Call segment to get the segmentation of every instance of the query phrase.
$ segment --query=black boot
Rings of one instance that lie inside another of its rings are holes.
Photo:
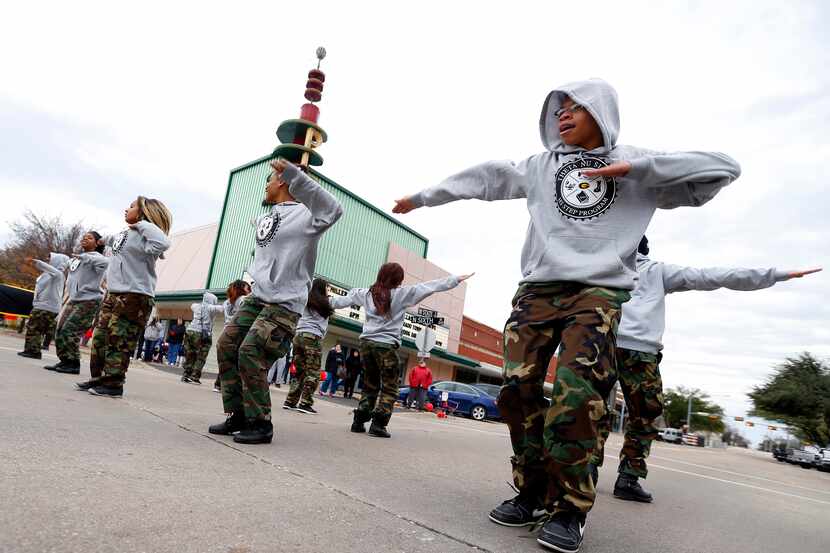
[[[366,433],[365,423],[371,420],[371,415],[355,409],[353,411],[354,415],[353,422],[351,426],[351,432],[358,433]]]
[[[212,434],[225,435],[230,435],[236,432],[243,430],[247,427],[247,421],[243,412],[230,414],[224,422],[210,426],[208,431]]]
[[[55,372],[65,374],[80,374],[80,360],[72,360],[74,361],[62,362],[55,366]]]
[[[78,382],[75,384],[75,388],[77,391],[88,392],[90,388],[94,387],[94,383],[91,381],[88,381],[84,382]]]
[[[248,427],[236,434],[233,438],[234,442],[248,444],[262,444],[271,443],[273,436],[273,426],[271,420],[259,419],[249,421]]]
[[[34,353],[30,352],[24,350],[24,351],[16,353],[20,356],[33,359],[38,359],[38,360],[42,358],[42,354],[39,352]]]
[[[58,369],[59,367],[63,366],[63,361],[58,361],[58,362],[51,365],[47,365],[43,367],[43,368],[47,370],[54,371]]]
[[[386,428],[390,417],[386,416],[378,417],[380,416],[374,416],[368,432],[369,436],[384,438],[391,438],[391,435]]]
[[[639,483],[637,477],[628,474],[620,473],[616,481],[614,488],[613,495],[619,499],[649,503],[653,501],[652,495],[644,489]]]

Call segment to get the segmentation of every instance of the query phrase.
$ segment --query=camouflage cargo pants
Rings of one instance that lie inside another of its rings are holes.
[[[588,512],[593,505],[596,493],[588,466],[597,444],[598,424],[605,412],[604,398],[608,396],[615,369],[615,338],[622,304],[630,298],[627,291],[566,282],[521,285],[513,300],[513,309],[504,329],[505,385],[499,394],[498,407],[509,429],[514,454],[511,460],[515,485],[522,492],[540,501],[550,511]],[[550,407],[545,402],[543,388],[550,360],[560,347]]]
[[[359,419],[366,421],[373,419],[375,423],[383,426],[387,425],[391,417],[394,405],[398,395],[399,371],[399,360],[395,346],[361,339],[360,344],[361,356],[364,364],[363,387],[362,397],[356,410]]]
[[[315,392],[319,383],[321,368],[321,341],[319,337],[309,333],[300,333],[293,339],[293,359],[296,370],[295,378],[291,383],[290,390],[285,402],[292,405],[302,404],[309,406],[313,405]]]
[[[184,339],[185,355],[185,360],[183,364],[183,376],[199,381],[212,344],[212,340],[211,336],[203,336],[200,332],[186,331]]]
[[[649,455],[652,442],[656,439],[658,431],[654,421],[662,414],[663,408],[662,382],[659,367],[663,355],[617,348],[617,373],[623,393],[628,417],[626,427],[624,444],[620,454],[619,472],[642,478],[647,478],[647,465],[646,460]],[[598,466],[603,464],[605,443],[611,431],[611,418],[609,412],[600,422],[600,441],[592,462]]]
[[[136,350],[139,332],[146,324],[154,305],[154,300],[150,296],[134,293],[108,293],[102,304],[97,325],[94,331],[91,350],[90,371],[94,385],[118,387],[123,386],[132,353]]]
[[[92,327],[101,305],[101,300],[90,300],[86,301],[69,302],[62,315],[57,329],[55,342],[58,358],[64,362],[75,362],[80,360],[79,343],[81,337],[88,329]]]
[[[26,328],[24,348],[24,352],[40,355],[44,338],[55,334],[55,325],[57,314],[47,311],[39,309],[32,309]]]
[[[244,411],[246,418],[271,419],[271,400],[267,377],[268,368],[277,360],[288,353],[299,315],[277,305],[266,303],[253,296],[248,296],[232,319],[227,325],[217,343],[217,353],[224,411],[229,414]]]

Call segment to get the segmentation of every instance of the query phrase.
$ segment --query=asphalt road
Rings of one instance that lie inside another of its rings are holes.
[[[505,426],[456,418],[441,420],[428,413],[397,412],[391,422],[392,440],[376,439],[348,432],[351,405],[344,401],[317,401],[318,416],[280,410],[286,388],[272,391],[276,437],[272,445],[246,446],[207,433],[208,425],[223,420],[219,398],[207,384],[200,387],[179,383],[177,376],[136,363],[130,368],[124,399],[99,398],[72,390],[76,378],[42,370],[43,363],[15,356],[23,341],[0,335],[0,552],[219,552],[223,553],[296,552],[509,552],[542,551],[528,530],[498,527],[486,518],[491,508],[510,496],[509,445]],[[769,455],[739,450],[707,450],[656,443],[647,486],[657,497],[653,505],[631,504],[611,497],[620,437],[613,435],[601,474],[597,504],[589,518],[583,551],[595,553],[690,552],[759,553],[770,552],[827,553],[830,542],[830,475],[775,462]]]

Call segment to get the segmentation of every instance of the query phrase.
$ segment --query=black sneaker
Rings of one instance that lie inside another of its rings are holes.
[[[576,553],[582,544],[582,540],[585,534],[585,513],[578,513],[560,512],[551,516],[539,532],[536,542],[540,545],[561,553]]]
[[[386,427],[376,423],[373,421],[370,426],[368,433],[370,436],[384,438],[391,438],[391,434],[387,431]]]
[[[214,385],[213,390],[213,391],[217,393],[221,393],[221,387],[219,386]]]
[[[200,379],[194,378],[190,378],[189,383],[197,385],[201,385],[201,383]]]
[[[282,408],[286,410],[290,410],[292,411],[297,410],[297,406],[287,401],[283,403]]]
[[[247,421],[243,413],[234,413],[229,415],[225,421],[215,425],[211,425],[208,430],[210,434],[225,435],[229,435],[244,430],[247,426]]]
[[[652,494],[642,488],[636,476],[620,473],[615,484],[613,493],[614,497],[625,500],[649,503],[653,501]]]
[[[257,419],[249,423],[247,428],[236,434],[233,438],[234,442],[248,444],[262,444],[271,443],[273,436],[273,426],[270,420]]]
[[[33,359],[38,359],[38,360],[42,358],[42,354],[39,352],[33,353],[25,351],[23,351],[16,354],[20,356]]]
[[[191,380],[188,376],[184,375],[181,378],[181,382],[186,383],[191,383]]]
[[[123,387],[102,386],[100,385],[98,386],[94,386],[89,388],[89,393],[96,396],[119,398],[123,397]]]
[[[319,413],[310,405],[306,404],[300,404],[300,405],[296,407],[296,410],[302,413],[315,415]]]
[[[550,520],[544,524],[537,538],[537,543],[545,547],[561,553],[574,553],[578,552],[583,540],[586,521],[586,515],[582,513],[560,512],[551,516]]]
[[[76,391],[88,392],[93,386],[93,384],[90,380],[85,382],[79,382],[75,383],[75,387]]]
[[[350,428],[351,432],[358,433],[366,433],[365,423],[372,419],[371,414],[367,414],[356,409],[353,409],[353,422]]]
[[[63,365],[63,361],[58,361],[58,362],[51,365],[47,365],[43,367],[43,368],[47,370],[54,371],[59,367]]]
[[[494,523],[510,527],[520,527],[532,525],[538,522],[547,512],[538,502],[524,496],[521,493],[514,498],[505,501],[490,512],[489,519]]]
[[[80,374],[80,361],[76,360],[75,361],[63,362],[57,365],[56,364],[55,372],[63,374]]]

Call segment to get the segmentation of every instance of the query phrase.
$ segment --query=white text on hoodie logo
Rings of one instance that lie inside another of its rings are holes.
[[[81,262],[81,260],[77,258],[73,258],[69,265],[69,268],[70,272],[74,272],[79,266]]]
[[[274,212],[264,216],[258,221],[256,232],[256,242],[258,246],[263,247],[267,246],[273,239],[280,225],[281,219],[278,213]]]
[[[128,233],[128,230],[124,230],[116,237],[113,243],[112,248],[113,253],[116,254],[120,252],[123,246],[126,241]]]
[[[562,165],[555,174],[555,193],[557,208],[562,215],[571,219],[578,220],[589,219],[601,216],[609,209],[616,199],[616,180],[609,177],[587,177],[581,172],[586,169],[595,169],[607,166],[607,163],[600,159],[592,157],[580,157]]]

